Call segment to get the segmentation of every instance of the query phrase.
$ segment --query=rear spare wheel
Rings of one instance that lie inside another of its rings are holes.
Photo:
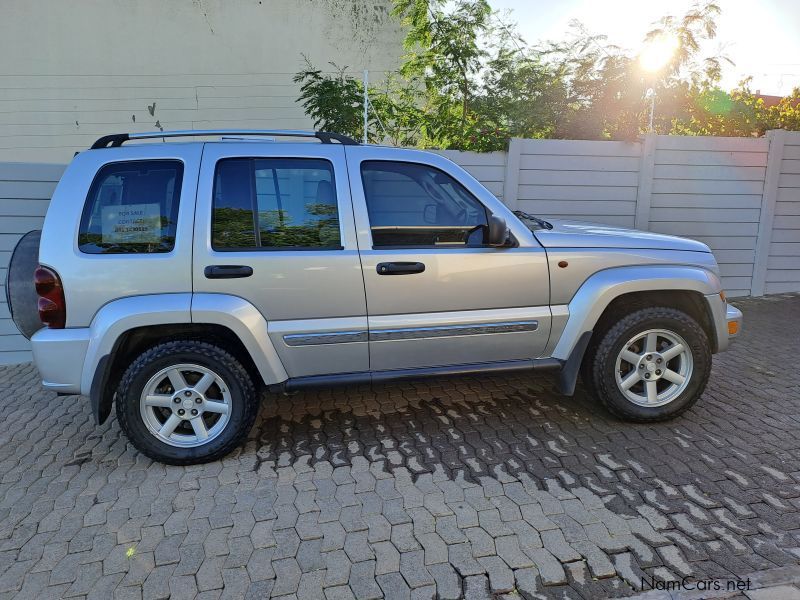
[[[41,231],[35,230],[27,233],[19,240],[12,253],[5,280],[6,299],[11,316],[16,326],[25,337],[30,339],[34,333],[43,327],[38,310],[38,297],[34,282],[34,274],[38,266],[40,237]]]

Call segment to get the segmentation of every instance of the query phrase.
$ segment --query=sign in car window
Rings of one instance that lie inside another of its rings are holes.
[[[102,243],[113,244],[131,243],[154,244],[161,241],[161,212],[159,203],[151,204],[133,204],[102,207]]]

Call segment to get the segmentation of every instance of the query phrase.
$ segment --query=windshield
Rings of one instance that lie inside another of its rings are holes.
[[[516,210],[513,212],[528,229],[535,231],[544,229],[549,230],[553,228],[552,224],[542,219],[522,211]]]

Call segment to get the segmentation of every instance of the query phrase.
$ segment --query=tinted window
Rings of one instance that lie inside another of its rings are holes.
[[[182,162],[169,160],[120,162],[109,164],[100,169],[91,186],[84,208],[79,231],[78,243],[81,252],[98,254],[113,253],[160,253],[172,251],[174,244],[183,169]]]
[[[482,245],[487,226],[487,215],[484,206],[459,183],[447,174],[437,169],[422,164],[382,161],[367,161],[362,163],[361,170],[374,247],[467,246]]]
[[[226,250],[264,248],[340,248],[340,235],[333,169],[329,161],[318,159],[287,159],[238,158],[221,160],[217,165],[213,197],[212,248]]]

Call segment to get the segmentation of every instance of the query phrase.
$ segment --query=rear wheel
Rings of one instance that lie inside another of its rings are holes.
[[[689,315],[676,309],[655,307],[638,310],[622,318],[608,329],[588,356],[585,371],[595,396],[609,411],[625,419],[636,421],[654,421],[672,418],[691,407],[704,391],[710,373],[711,361],[710,344],[702,327]]]
[[[141,354],[125,372],[118,389],[116,407],[121,426],[135,447],[148,456],[161,462],[184,465],[211,461],[226,455],[242,441],[252,427],[258,408],[258,399],[250,376],[241,364],[230,354],[217,346],[197,341],[176,341],[158,345]]]

